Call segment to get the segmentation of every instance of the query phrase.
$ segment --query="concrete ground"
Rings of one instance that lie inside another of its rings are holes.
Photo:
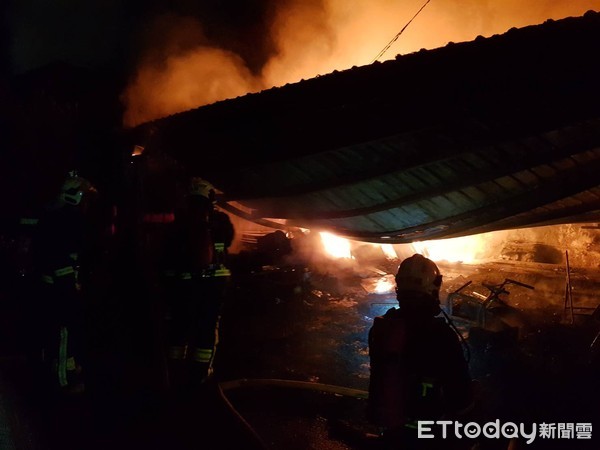
[[[123,291],[107,311],[106,304],[97,308],[104,325],[93,333],[96,365],[91,367],[89,388],[85,395],[60,400],[44,387],[35,366],[5,345],[1,367],[4,404],[14,405],[14,424],[31,448],[48,449],[193,449],[377,449],[373,428],[364,420],[364,393],[368,387],[369,370],[367,334],[375,316],[396,304],[392,294],[374,294],[369,290],[376,278],[395,271],[394,263],[384,263],[366,270],[334,265],[320,271],[299,267],[271,268],[237,277],[222,316],[214,382],[176,396],[162,390],[161,363],[151,351],[154,334],[150,328],[153,307],[139,309],[145,297],[132,301],[135,292]],[[535,291],[512,285],[504,317],[519,333],[489,332],[458,317],[455,322],[467,340],[466,353],[470,357],[471,374],[481,385],[476,421],[498,420],[530,423],[599,423],[599,369],[588,362],[588,348],[600,325],[590,316],[591,309],[577,309],[571,324],[570,310],[564,311],[565,273],[553,265],[517,264],[500,261],[474,266],[439,263],[445,276],[443,298],[469,281],[473,282],[463,292],[486,292],[481,283],[499,283],[506,277],[535,286]],[[532,444],[514,443],[513,448],[550,449],[600,449],[595,430],[592,441],[538,439]],[[581,270],[573,275],[576,306],[593,307],[598,279]],[[509,443],[505,440],[482,440],[478,449],[506,449]],[[136,321],[122,321],[135,316]]]
[[[509,326],[503,331],[491,332],[457,316],[455,322],[465,338],[472,376],[480,385],[479,420],[499,420],[529,423],[563,423],[598,422],[600,415],[597,405],[599,384],[597,369],[588,363],[589,347],[600,326],[590,315],[594,306],[599,279],[592,271],[574,270],[572,276],[575,308],[573,323],[569,308],[565,309],[565,273],[563,267],[545,264],[497,261],[474,265],[439,263],[444,276],[443,299],[468,281],[473,282],[461,292],[488,294],[482,283],[497,284],[507,278],[534,286],[533,290],[517,285],[506,285],[511,294],[503,296],[507,307],[496,312]],[[392,293],[378,295],[367,291],[369,275],[394,272],[395,267],[378,266],[379,272],[358,273],[343,267],[328,273],[311,273],[306,284],[295,292],[261,274],[259,300],[253,297],[256,292],[251,283],[236,295],[223,317],[219,369],[220,378],[224,380],[249,379],[294,380],[364,390],[368,387],[369,370],[367,334],[374,317],[396,304]],[[572,441],[538,440],[526,448],[597,448],[588,441]],[[358,405],[353,411],[354,423],[363,425],[364,418]],[[506,443],[480,442],[480,448],[506,448]],[[286,441],[277,448],[295,448],[291,442]],[[265,428],[267,435],[273,433],[273,429]],[[249,409],[248,414],[256,415],[256,411]]]

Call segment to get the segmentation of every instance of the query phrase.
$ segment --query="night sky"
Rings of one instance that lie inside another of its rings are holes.
[[[164,38],[165,24],[170,18],[181,17],[193,18],[201,22],[209,39],[243,54],[250,66],[258,67],[269,42],[263,42],[264,28],[269,12],[269,2],[265,0],[202,1],[178,0],[173,1],[155,0],[88,0],[84,2],[72,0],[61,0],[49,2],[44,0],[14,0],[4,4],[3,16],[6,23],[3,50],[7,53],[9,71],[13,74],[19,74],[57,60],[90,67],[117,66],[122,69],[129,70],[148,46],[160,46]],[[190,39],[181,46],[197,44]]]

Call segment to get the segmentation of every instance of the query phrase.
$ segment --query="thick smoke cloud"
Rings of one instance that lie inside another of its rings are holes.
[[[167,115],[247,93],[295,82],[318,75],[371,63],[381,50],[425,3],[421,0],[357,0],[350,2],[343,0],[289,0],[285,2],[275,2],[264,9],[261,25],[261,66],[249,66],[247,55],[234,52],[231,43],[224,45],[219,40],[199,39],[196,47],[172,56],[163,54],[162,58],[143,59],[123,96],[126,107],[124,123],[130,126]],[[539,0],[525,3],[514,0],[489,1],[471,0],[432,0],[401,37],[381,59],[388,59],[424,48],[440,47],[451,41],[458,42],[471,40],[479,35],[488,36],[504,32],[511,28],[541,23],[546,20],[581,15],[587,10],[600,8],[598,0]],[[159,34],[175,44],[179,41],[172,36],[180,35],[185,17],[173,20],[170,29],[164,30]],[[197,26],[200,30],[204,24],[198,22]]]
[[[254,76],[243,57],[239,54],[213,44],[207,37],[202,25],[197,19],[169,14],[158,17],[149,27],[153,35],[164,36],[164,39],[145,53],[141,60],[133,80],[121,98],[128,107],[125,118],[126,123],[133,124],[155,116],[163,116],[175,112],[193,108],[201,104],[207,104],[255,91],[260,88],[259,79]]]

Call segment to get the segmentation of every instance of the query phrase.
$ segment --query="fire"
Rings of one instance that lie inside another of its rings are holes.
[[[378,279],[376,283],[374,288],[374,292],[378,294],[384,294],[393,292],[395,285],[394,275],[387,275]]]
[[[486,235],[474,235],[464,237],[417,242],[411,243],[417,253],[420,253],[434,261],[462,262],[463,263],[473,263],[480,259],[486,248]]]
[[[352,259],[352,247],[354,242],[344,238],[340,237],[328,232],[320,232],[319,234],[326,253],[335,258],[345,258]],[[398,257],[392,244],[370,244],[381,248],[382,252],[388,260],[393,260],[398,258]]]
[[[398,258],[397,254],[392,244],[381,244],[381,248],[384,254],[388,259],[393,260]]]
[[[506,237],[506,232],[494,232],[456,238],[414,242],[410,244],[397,244],[401,246],[408,246],[402,254],[419,253],[435,261],[459,262],[467,264],[471,264],[488,258],[500,245]],[[352,258],[352,247],[354,242],[327,232],[321,232],[320,236],[326,253],[335,258]],[[380,247],[387,260],[399,259],[398,255],[394,246],[390,244],[371,244]]]
[[[320,237],[326,252],[333,257],[338,258],[352,258],[351,251],[350,240],[340,237],[328,232],[320,232]]]

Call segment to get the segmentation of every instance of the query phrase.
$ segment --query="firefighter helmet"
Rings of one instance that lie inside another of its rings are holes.
[[[205,198],[213,202],[215,198],[215,189],[212,184],[200,177],[192,177],[190,180],[189,190],[189,194],[193,196],[200,196]]]
[[[76,206],[80,204],[85,194],[89,192],[93,192],[96,190],[89,181],[81,177],[74,171],[70,171],[68,176],[61,187],[60,200],[66,204]]]
[[[437,266],[434,262],[420,254],[416,254],[406,259],[400,264],[395,279],[398,292],[405,291],[419,292],[427,294],[437,299],[439,298],[439,292],[442,280],[442,276]]]

